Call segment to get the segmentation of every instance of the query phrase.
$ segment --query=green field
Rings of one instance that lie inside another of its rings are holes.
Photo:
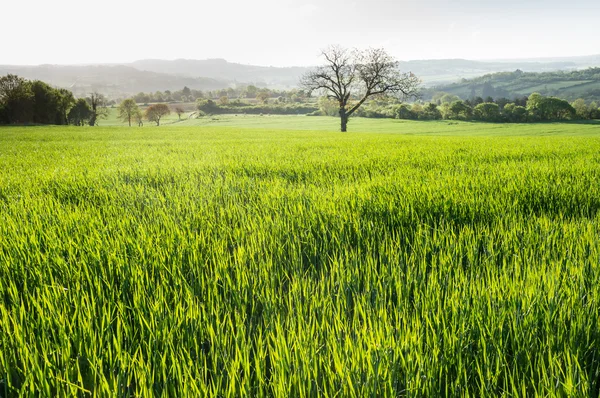
[[[338,133],[336,118],[227,116],[192,120],[161,127],[8,127],[0,129],[0,396],[292,396],[599,396],[600,384],[600,124],[538,124],[516,125],[352,119],[349,133]]]

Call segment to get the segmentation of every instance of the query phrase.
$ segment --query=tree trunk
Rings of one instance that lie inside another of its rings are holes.
[[[131,115],[128,116],[129,127],[131,127]]]
[[[341,107],[339,111],[341,122],[341,132],[346,132],[347,130],[348,116],[346,113],[346,112],[345,108]]]

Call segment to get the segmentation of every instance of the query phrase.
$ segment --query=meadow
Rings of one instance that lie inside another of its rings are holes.
[[[8,127],[0,129],[0,396],[275,396],[279,397],[348,396],[599,396],[600,381],[600,124],[531,124],[523,125],[352,119],[349,133],[338,133],[336,118],[226,116],[185,121],[159,127]]]

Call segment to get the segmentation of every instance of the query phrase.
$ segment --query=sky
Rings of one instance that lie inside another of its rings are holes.
[[[76,0],[3,0],[0,10],[2,15],[0,26],[0,64],[25,65],[54,64],[125,63],[140,59],[197,59],[220,58],[244,64],[282,66],[304,66],[318,64],[320,50],[332,44],[358,48],[381,47],[400,60],[460,58],[473,59],[533,58],[600,54],[600,0],[433,0],[421,1],[391,0],[179,0],[174,2],[151,0],[103,0],[99,2]]]

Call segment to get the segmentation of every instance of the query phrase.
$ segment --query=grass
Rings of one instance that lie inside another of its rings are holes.
[[[349,134],[337,133],[335,119],[300,117],[228,117],[155,128],[98,127],[0,128],[0,395],[237,396],[598,396],[600,389],[600,217],[600,140],[598,124],[501,125],[466,123],[352,120]]]

